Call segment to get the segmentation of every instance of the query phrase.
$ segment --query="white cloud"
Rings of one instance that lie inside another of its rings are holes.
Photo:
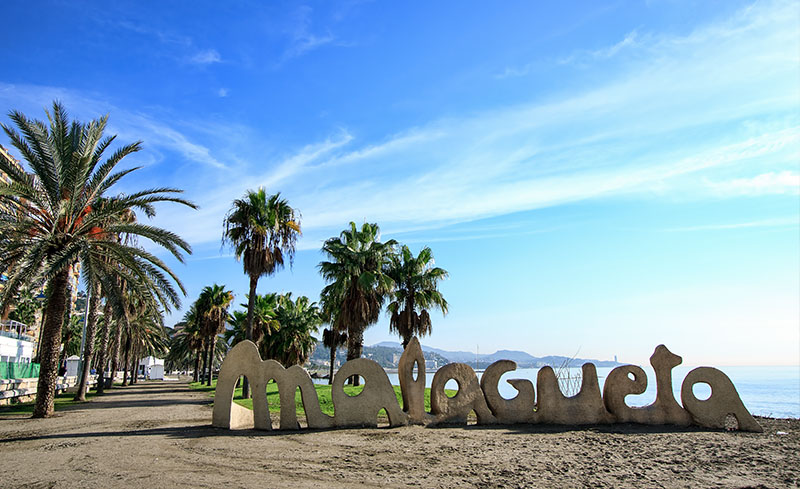
[[[317,34],[312,31],[312,8],[307,6],[302,6],[296,10],[291,28],[289,33],[290,39],[290,43],[283,56],[283,61],[293,58],[298,57],[318,48],[335,41],[336,37],[329,32],[322,34]]]
[[[785,194],[800,195],[800,175],[791,171],[787,171],[763,173],[751,178],[739,178],[726,181],[715,182],[709,181],[706,183],[713,191],[722,195],[754,195],[777,194]]]
[[[677,38],[638,32],[598,55],[612,56],[624,49],[633,53],[610,81],[594,88],[481,113],[438,120],[404,130],[381,141],[361,141],[358,132],[343,130],[299,148],[263,153],[259,168],[223,165],[215,155],[224,153],[227,161],[247,160],[246,148],[225,152],[143,115],[113,109],[113,115],[149,144],[178,151],[190,160],[203,163],[214,178],[169,182],[185,188],[202,207],[199,212],[178,210],[159,217],[160,223],[197,244],[220,240],[219,226],[231,200],[249,188],[266,187],[271,193],[280,190],[303,214],[304,236],[300,248],[317,248],[321,240],[341,230],[349,220],[379,222],[386,233],[439,227],[443,225],[592,199],[625,195],[652,198],[698,192],[697,198],[790,188],[798,176],[791,156],[800,153],[800,94],[795,83],[800,75],[800,57],[795,49],[800,38],[796,23],[797,5],[789,2],[764,2],[726,19]],[[306,9],[294,40],[314,42]],[[236,147],[253,146],[252,138]],[[52,100],[52,92],[43,97],[36,100]]]
[[[775,227],[800,227],[800,217],[785,217],[781,218],[765,219],[764,220],[730,223],[709,224],[665,229],[664,231],[673,232],[707,231],[741,229],[746,228]]]
[[[190,162],[195,162],[219,169],[225,169],[226,165],[219,161],[208,146],[194,141],[186,134],[154,117],[138,112],[132,112],[116,106],[111,102],[88,96],[63,88],[34,85],[13,85],[0,82],[0,105],[22,111],[30,117],[41,119],[45,117],[42,108],[49,108],[54,100],[60,100],[75,118],[86,120],[97,117],[101,114],[110,114],[108,134],[118,134],[118,141],[129,141],[144,140],[147,146],[174,151]]]
[[[222,59],[218,51],[214,49],[209,49],[198,52],[189,59],[193,63],[203,65],[218,63],[222,62]]]
[[[219,97],[224,98],[228,96],[229,94],[229,92],[227,88],[220,88],[217,93]]]
[[[758,4],[754,8],[680,38],[649,35],[629,36],[617,49],[646,52],[649,56],[634,56],[613,81],[593,89],[535,103],[440,120],[405,130],[381,142],[361,142],[347,131],[297,150],[287,156],[265,160],[265,169],[224,176],[224,184],[203,195],[201,216],[174,216],[175,229],[197,241],[219,240],[218,226],[197,227],[193,222],[220,222],[232,197],[263,184],[271,191],[280,190],[303,214],[304,236],[300,248],[316,248],[323,239],[342,229],[350,220],[379,222],[385,232],[420,229],[598,198],[635,195],[645,198],[687,194],[688,189],[719,197],[707,184],[698,189],[697,180],[720,181],[716,172],[747,174],[746,169],[766,165],[776,174],[749,184],[765,188],[787,180],[785,169],[775,166],[800,150],[800,100],[795,81],[800,73],[795,47],[800,36],[792,17],[796,5],[781,2]],[[743,181],[731,185],[746,187]]]

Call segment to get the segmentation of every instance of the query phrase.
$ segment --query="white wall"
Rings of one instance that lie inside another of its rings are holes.
[[[19,361],[30,362],[34,354],[32,342],[1,336],[0,337],[0,358],[5,357],[4,361]]]

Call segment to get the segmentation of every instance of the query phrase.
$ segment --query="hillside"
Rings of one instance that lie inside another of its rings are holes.
[[[589,362],[594,364],[598,367],[614,367],[622,364],[609,360],[603,361],[594,359],[574,358],[563,356],[553,356],[537,357],[523,351],[509,350],[502,350],[489,354],[481,354],[477,355],[473,352],[459,351],[449,351],[421,345],[427,359],[427,353],[433,353],[446,359],[450,362],[459,362],[466,363],[479,368],[486,368],[489,364],[502,359],[511,360],[517,363],[518,368],[537,368],[545,366],[558,367],[566,365],[573,367],[579,367],[585,363]],[[377,343],[374,347],[389,348],[402,352],[402,346],[399,342],[386,342]]]

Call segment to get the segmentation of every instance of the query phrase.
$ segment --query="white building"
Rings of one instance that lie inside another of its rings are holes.
[[[34,355],[34,338],[30,336],[27,326],[18,322],[9,320],[0,322],[0,361],[4,362],[21,363],[29,363]]]
[[[141,360],[139,363],[137,374],[145,376],[146,379],[155,380],[163,380],[164,376],[164,360],[156,358],[152,356],[148,356]]]

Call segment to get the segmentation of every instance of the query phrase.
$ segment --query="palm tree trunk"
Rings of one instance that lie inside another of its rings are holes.
[[[359,327],[350,327],[348,333],[348,348],[347,361],[362,357],[363,347],[363,328]],[[348,382],[354,386],[360,385],[360,377],[356,375],[349,377]]]
[[[116,321],[115,335],[112,342],[111,359],[111,372],[109,378],[108,387],[112,387],[119,365],[121,344],[122,332],[124,323],[122,318]]]
[[[336,356],[337,342],[336,344],[337,337],[339,333],[331,327],[331,333],[333,337],[333,344],[330,349],[331,350],[330,361],[329,381],[328,384],[331,385],[333,380],[334,370],[334,365]]]
[[[200,346],[200,351],[197,353],[200,357],[200,384],[206,384],[206,340],[203,340],[203,342]]]
[[[111,304],[107,299],[103,310],[104,323],[102,328],[97,361],[97,385],[96,383],[97,394],[103,394],[105,386],[105,371],[107,360],[107,353],[111,315]]]
[[[46,309],[42,311],[42,315],[40,323],[39,334],[37,343],[37,347],[36,356],[34,360],[36,363],[40,363],[41,355],[41,349],[43,334],[45,327],[47,317],[46,313]]]
[[[139,353],[136,348],[131,348],[131,380],[127,385],[132,385],[139,381],[139,362],[135,360]]]
[[[200,349],[197,349],[195,353],[195,359],[193,377],[193,382],[198,382],[199,380],[200,357]]]
[[[100,290],[99,284],[94,284],[89,292],[89,297],[87,298],[88,316],[87,320],[85,341],[83,354],[84,358],[78,384],[78,390],[74,398],[75,401],[85,401],[86,388],[94,352],[94,346],[97,322]]]
[[[250,289],[248,299],[248,306],[246,330],[246,339],[252,341],[253,341],[253,320],[257,285],[258,279],[258,275],[250,275]],[[243,380],[242,393],[242,399],[250,399],[249,384],[249,379],[245,376]]]
[[[214,349],[214,336],[209,340],[209,344],[207,347],[207,367],[208,371],[207,382],[207,386],[211,386],[212,384],[213,355]]]
[[[129,357],[131,343],[131,339],[129,335],[127,336],[124,351],[124,363],[123,361],[124,368],[124,372],[123,377],[122,386],[126,386],[128,381],[128,377]]]
[[[406,309],[407,325],[406,330],[403,335],[403,349],[405,350],[414,332],[413,327],[414,299],[413,301],[414,289],[407,284],[408,294],[406,300]]]
[[[43,328],[40,361],[40,373],[37,388],[33,417],[38,418],[51,416],[54,411],[55,386],[58,373],[58,364],[63,316],[66,309],[66,296],[68,280],[68,269],[66,268],[54,275],[50,283],[51,294],[47,304],[45,313],[47,318]]]

